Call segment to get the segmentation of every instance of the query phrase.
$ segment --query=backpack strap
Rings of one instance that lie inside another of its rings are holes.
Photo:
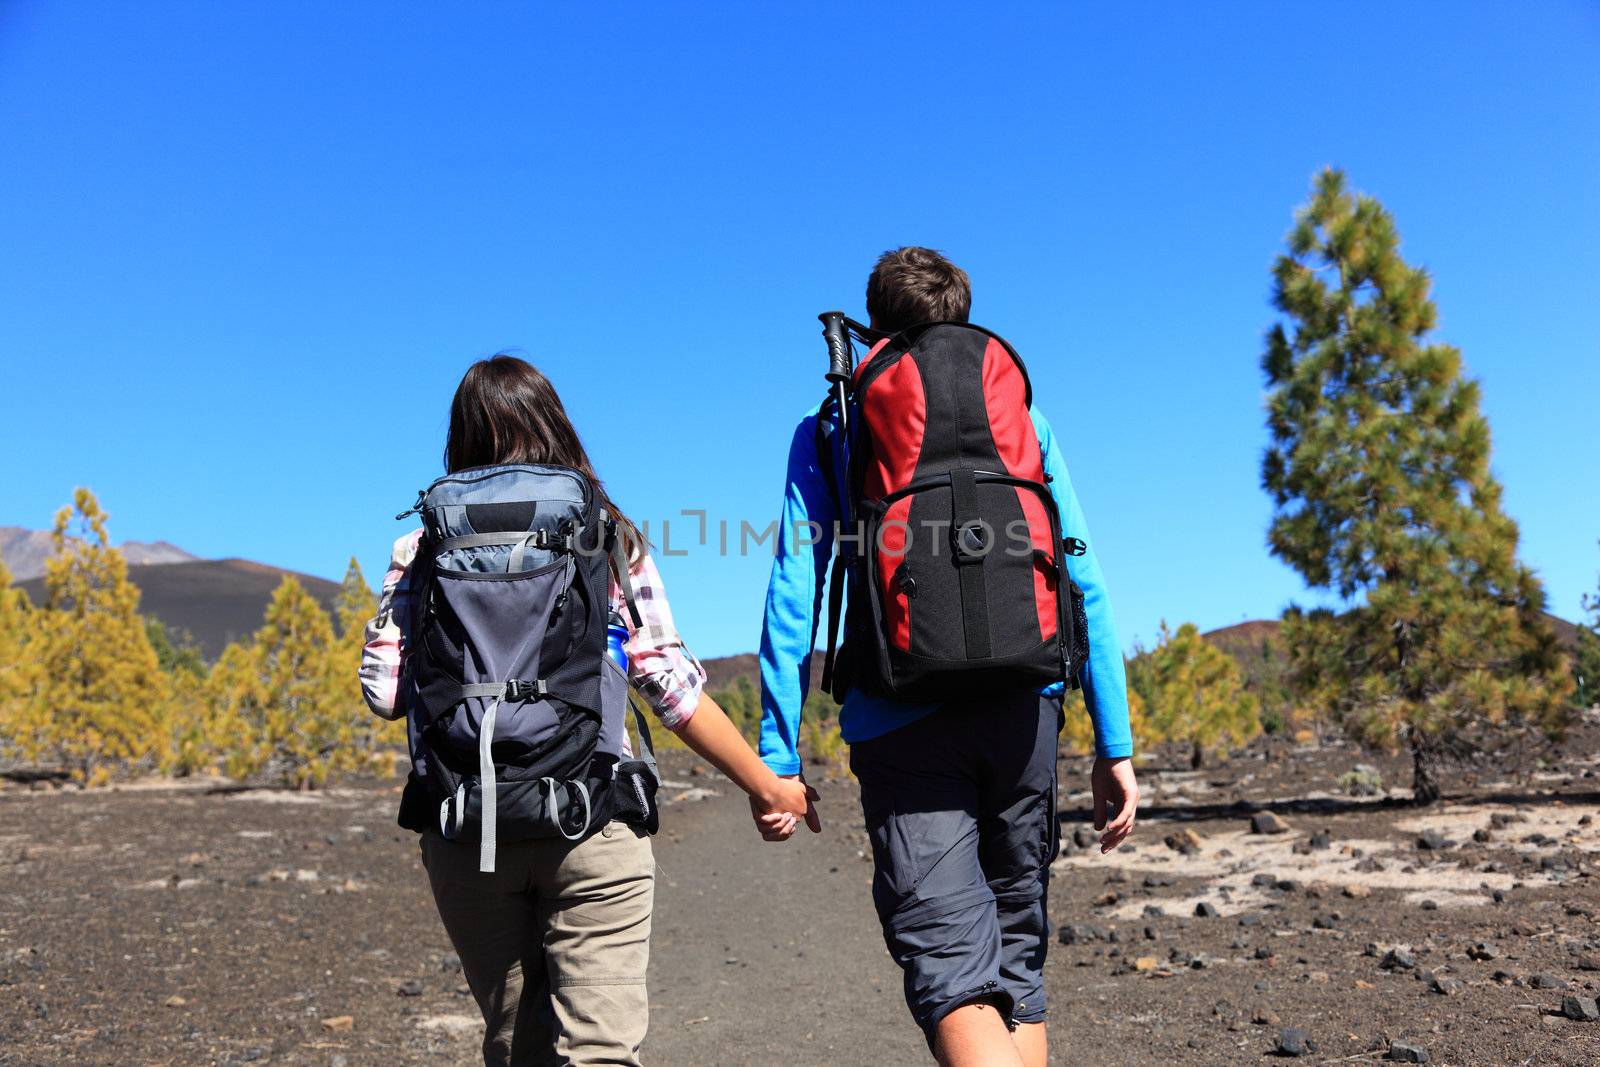
[[[637,605],[626,548],[616,522],[602,512],[601,521],[610,554],[610,565],[624,599],[625,605],[635,629],[643,627],[642,616]]]
[[[634,716],[641,750],[636,756],[640,763],[644,763],[655,782],[660,783],[660,775],[652,738],[645,716],[636,703],[631,699],[627,702]]]
[[[576,551],[576,537],[571,533],[553,533],[546,528],[528,532],[495,532],[458,535],[442,539],[434,548],[435,552],[441,553],[456,549],[496,546],[513,546],[508,558],[506,574],[520,571],[525,553],[529,548],[569,552]]]
[[[818,464],[824,479],[835,494],[837,507],[837,498],[844,488],[836,480],[836,467],[827,429],[829,425],[837,425],[838,406],[837,397],[833,392],[829,392],[819,408],[814,427],[814,441]]]
[[[821,681],[822,689],[832,694],[837,657],[837,647],[838,631],[843,599],[843,576],[842,557],[836,554],[830,568],[828,603],[827,644]]]
[[[956,535],[953,550],[957,566],[962,608],[966,654],[969,659],[987,659],[991,654],[991,637],[986,588],[984,561],[987,549],[982,552],[964,552],[960,534],[969,524],[980,520],[974,471],[960,467],[950,473],[953,513]]]
[[[551,777],[540,778],[538,788],[543,801],[543,809],[546,816],[561,836],[569,841],[581,840],[588,835],[593,817],[593,809],[590,792],[586,783],[580,780],[559,781]],[[581,798],[583,809],[582,821],[572,823],[577,829],[569,832],[562,812],[575,804],[574,797]]]
[[[498,709],[502,699],[497,696],[490,700],[480,722],[478,739],[480,790],[480,872],[491,873],[496,870],[497,840],[497,778],[491,750]]]
[[[453,697],[452,704],[468,698],[480,697],[518,701],[541,699],[548,695],[548,686],[544,679],[527,680],[513,679],[505,682],[469,683],[453,687],[450,691]]]

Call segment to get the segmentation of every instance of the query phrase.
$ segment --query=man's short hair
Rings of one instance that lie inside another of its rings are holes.
[[[971,291],[968,275],[939,252],[925,247],[907,246],[885,252],[878,260],[868,280],[866,292],[866,309],[878,329],[893,333],[919,323],[933,321],[967,321],[970,313]]]

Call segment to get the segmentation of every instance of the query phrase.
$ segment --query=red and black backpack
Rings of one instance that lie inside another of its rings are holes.
[[[853,527],[835,561],[830,592],[828,650],[823,683],[840,700],[852,686],[903,699],[932,700],[1075,680],[1088,652],[1082,593],[1068,575],[1063,556],[1082,554],[1087,546],[1075,539],[1063,540],[1030,413],[1031,387],[1022,359],[1002,337],[967,323],[939,322],[915,326],[878,342],[855,369],[846,394],[847,470],[837,479],[828,442],[819,439],[819,458],[843,495]],[[843,645],[834,654],[841,596],[841,563],[849,592]],[[841,421],[826,403],[818,427]]]

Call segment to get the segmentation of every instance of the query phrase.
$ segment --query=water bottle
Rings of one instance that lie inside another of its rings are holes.
[[[612,610],[608,618],[607,643],[607,655],[626,676],[629,664],[624,647],[630,634],[617,610]]]

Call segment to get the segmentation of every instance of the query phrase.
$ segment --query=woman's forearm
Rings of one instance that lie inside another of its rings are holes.
[[[709,695],[702,693],[695,711],[676,733],[691,749],[718,769],[750,796],[764,800],[772,799],[778,780],[776,775],[760,760],[717,703]]]

